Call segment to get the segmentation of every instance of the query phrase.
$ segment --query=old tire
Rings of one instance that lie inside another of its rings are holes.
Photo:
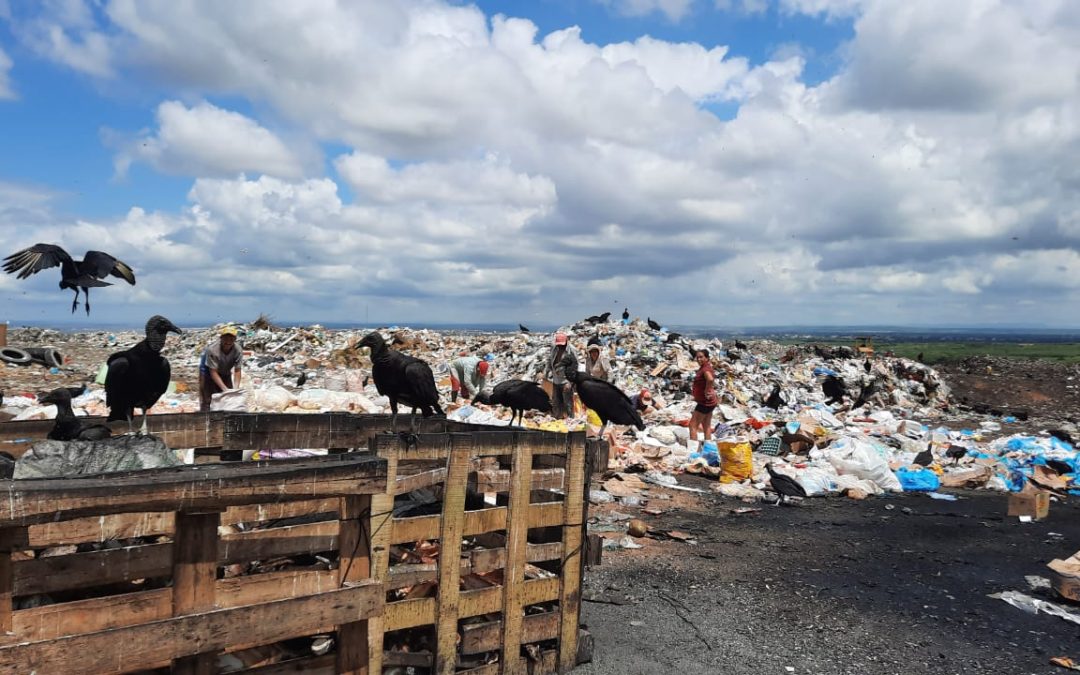
[[[50,347],[28,347],[23,349],[30,357],[34,361],[42,364],[48,367],[55,367],[60,368],[63,364],[63,358],[57,349]]]
[[[21,349],[13,347],[4,347],[0,349],[0,361],[17,365],[24,365],[30,363],[32,359],[30,355],[25,351]]]

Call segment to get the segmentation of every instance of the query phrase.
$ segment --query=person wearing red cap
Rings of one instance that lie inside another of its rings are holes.
[[[659,409],[662,404],[652,396],[648,389],[642,388],[638,393],[631,397],[634,407],[640,414],[644,415],[648,413]]]
[[[482,391],[491,365],[486,360],[473,356],[463,356],[452,360],[449,364],[451,379],[451,400],[456,402],[459,394],[466,403]]]
[[[578,361],[573,349],[569,346],[567,335],[560,331],[555,334],[552,348],[545,362],[544,376],[553,384],[552,397],[552,415],[558,419],[565,419],[573,413],[573,384],[566,376],[567,368],[577,372],[578,366]]]

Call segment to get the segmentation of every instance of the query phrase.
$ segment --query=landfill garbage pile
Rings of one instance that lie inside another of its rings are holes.
[[[668,477],[687,472],[717,478],[716,491],[735,497],[759,499],[776,490],[765,464],[796,482],[807,497],[842,493],[854,498],[899,491],[934,491],[941,487],[979,487],[1015,491],[1053,469],[1055,490],[1074,492],[1080,463],[1068,429],[1036,435],[1008,434],[1011,417],[980,416],[979,423],[963,427],[944,379],[931,367],[902,358],[876,356],[868,359],[850,347],[788,346],[762,340],[730,346],[717,339],[693,339],[636,321],[580,322],[563,328],[582,363],[588,339],[598,340],[611,365],[611,381],[629,395],[647,388],[660,407],[645,414],[646,431],[609,426],[605,435],[612,444],[612,468]],[[319,326],[278,328],[263,320],[237,326],[244,355],[242,388],[214,396],[213,410],[307,413],[338,411],[388,413],[390,401],[378,393],[370,377],[370,359],[355,346],[369,330],[329,330]],[[51,348],[63,354],[64,365],[6,364],[0,368],[5,394],[0,414],[15,420],[51,418],[56,409],[36,403],[35,395],[61,385],[89,383],[85,392],[71,401],[77,415],[106,414],[101,368],[108,354],[129,347],[142,338],[141,332],[61,332],[20,328],[9,333],[9,344]],[[444,401],[449,401],[450,361],[460,355],[476,355],[492,363],[486,389],[512,377],[540,382],[551,343],[550,334],[450,332],[393,327],[381,329],[390,346],[429,362]],[[171,362],[175,382],[150,413],[198,411],[197,372],[201,351],[218,338],[220,326],[170,336],[163,353]],[[714,439],[698,447],[690,440],[687,426],[694,404],[689,391],[697,368],[692,350],[707,347],[715,363],[720,404],[714,414]],[[573,417],[563,420],[533,411],[525,412],[525,426],[556,432],[583,428],[595,434],[601,424],[594,414],[576,405]],[[510,410],[476,403],[447,403],[449,418],[484,425],[509,425]],[[821,386],[829,376],[842,380],[847,393],[829,404]]]

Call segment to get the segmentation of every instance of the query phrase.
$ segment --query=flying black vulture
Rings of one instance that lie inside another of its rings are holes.
[[[519,323],[519,328],[521,332],[526,333],[531,333],[530,329],[522,324]]]
[[[826,403],[831,404],[837,404],[841,403],[846,393],[846,387],[844,381],[840,378],[834,375],[828,375],[825,379],[821,386],[822,390],[826,397]]]
[[[630,398],[613,384],[590,376],[568,366],[565,371],[567,379],[575,383],[578,395],[585,406],[596,412],[602,423],[601,434],[609,421],[621,425],[631,425],[640,430],[645,430],[645,425]]]
[[[647,322],[648,326],[654,330],[661,330],[662,326],[657,322],[651,319],[652,318],[647,318]]]
[[[396,420],[399,402],[412,407],[412,417],[410,421],[410,431],[414,431],[416,410],[420,409],[424,419],[437,413],[443,416],[444,412],[439,403],[439,397],[432,370],[424,361],[389,348],[380,334],[374,331],[365,336],[357,346],[369,348],[372,362],[372,376],[379,394],[389,397],[392,415],[392,431],[396,431]]]
[[[776,384],[769,395],[764,402],[764,406],[777,410],[787,404],[786,401],[781,395],[781,385]]]
[[[106,253],[98,251],[87,251],[83,260],[73,260],[65,250],[56,245],[39,243],[4,258],[4,271],[13,274],[18,273],[18,279],[24,279],[44,269],[61,266],[61,275],[60,288],[74,290],[75,296],[72,307],[72,314],[77,309],[80,288],[84,292],[86,315],[90,314],[89,295],[89,287],[105,287],[113,284],[101,280],[110,275],[123,279],[133,286],[136,282],[133,271],[128,265]]]
[[[474,401],[490,405],[501,405],[512,409],[511,426],[516,415],[519,421],[519,425],[523,424],[523,414],[525,410],[536,410],[546,413],[551,411],[552,407],[551,400],[542,387],[534,382],[525,380],[507,380],[496,385],[490,393],[482,392],[474,397]]]
[[[109,428],[102,424],[85,424],[76,417],[73,411],[71,403],[72,397],[70,388],[64,387],[55,389],[39,399],[41,403],[56,405],[57,413],[54,426],[46,437],[53,440],[67,441],[76,440],[100,440],[112,436]]]
[[[787,503],[790,498],[804,498],[808,495],[801,484],[791,477],[781,473],[774,468],[771,462],[765,466],[770,476],[770,485],[773,491],[777,493],[780,497],[776,504]]]
[[[105,381],[106,403],[110,410],[108,421],[127,420],[131,432],[135,407],[141,408],[143,412],[142,434],[147,434],[147,412],[165,392],[169,384],[171,373],[169,361],[160,354],[166,342],[167,333],[172,332],[179,334],[181,330],[165,317],[156,314],[148,320],[145,329],[146,337],[130,349],[112,354],[107,359],[108,368]]]
[[[624,321],[628,321],[630,317],[630,312],[629,314],[628,308],[624,308],[624,309],[621,316]]]

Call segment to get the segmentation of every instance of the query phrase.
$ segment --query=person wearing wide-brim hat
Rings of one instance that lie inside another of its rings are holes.
[[[240,387],[242,376],[242,351],[236,344],[238,333],[236,326],[226,325],[220,329],[218,340],[212,343],[205,348],[200,359],[199,373],[200,411],[209,411],[213,394]]]

